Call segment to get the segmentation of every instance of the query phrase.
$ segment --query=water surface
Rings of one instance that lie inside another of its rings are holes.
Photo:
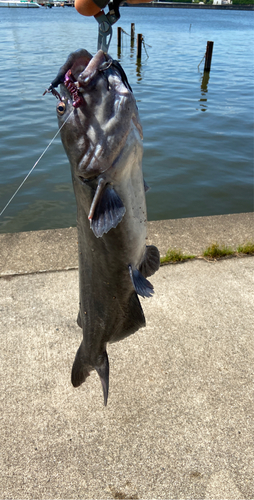
[[[141,65],[136,63],[136,47],[130,48],[130,38],[124,34],[121,53],[117,52],[115,26],[110,52],[113,57],[119,59],[127,74],[137,100],[144,133],[144,176],[151,189],[147,194],[148,216],[151,220],[253,211],[253,138],[254,12],[186,9],[159,9],[122,7],[119,25],[129,34],[131,21],[135,23],[136,32],[144,35],[149,57],[143,52]],[[41,96],[52,80],[70,52],[82,47],[95,54],[97,42],[97,24],[93,18],[83,18],[72,8],[34,9],[2,9],[0,20],[0,98],[1,106],[0,129],[0,212],[54,135],[57,130],[57,121],[55,111],[56,100],[51,96]],[[75,226],[76,208],[72,187],[69,164],[58,136],[52,145],[0,219],[0,232],[11,232]],[[197,67],[203,57],[208,39],[215,42],[210,75],[203,76],[203,62]]]

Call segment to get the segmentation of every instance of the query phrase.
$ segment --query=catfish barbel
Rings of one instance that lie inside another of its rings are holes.
[[[77,228],[78,232],[80,307],[77,321],[83,332],[83,339],[75,357],[71,378],[74,387],[81,385],[86,379],[92,370],[96,370],[102,383],[105,406],[107,402],[109,385],[109,364],[106,348],[107,344],[122,340],[145,325],[145,318],[138,296],[149,297],[153,295],[153,286],[146,278],[159,269],[160,261],[158,249],[154,246],[146,246],[146,224],[147,218],[145,196],[146,187],[144,183],[142,171],[142,131],[135,99],[125,74],[120,64],[100,50],[93,58],[86,50],[82,49],[71,54],[48,89],[60,99],[57,108],[59,127],[68,119],[61,130],[61,139],[71,165],[72,177],[77,206]],[[60,84],[60,94],[55,90]]]

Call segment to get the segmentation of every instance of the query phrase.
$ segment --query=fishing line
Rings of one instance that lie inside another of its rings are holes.
[[[25,182],[37,165],[46,152],[57,136],[73,112],[74,111],[73,109],[66,119],[47,146],[41,155],[35,163],[31,169],[22,182],[17,189],[8,202],[0,213],[0,217],[4,212],[11,202],[21,188]]]

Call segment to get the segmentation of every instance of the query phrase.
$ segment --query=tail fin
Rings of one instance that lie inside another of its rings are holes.
[[[100,378],[103,390],[104,400],[104,404],[106,407],[108,398],[109,384],[109,363],[107,353],[105,350],[99,357],[101,363],[97,366],[92,366],[87,363],[84,352],[84,346],[82,341],[78,350],[73,364],[71,377],[71,381],[74,387],[80,386],[86,379],[90,375],[90,371],[94,369],[96,370]]]
[[[77,387],[81,385],[86,379],[90,374],[92,367],[87,364],[85,360],[83,342],[81,342],[80,346],[76,354],[72,369],[71,377],[71,381],[74,387]]]
[[[103,390],[104,400],[104,404],[106,407],[107,403],[109,387],[109,365],[108,356],[106,351],[104,351],[103,356],[103,360],[100,366],[95,366],[95,368],[100,378]]]

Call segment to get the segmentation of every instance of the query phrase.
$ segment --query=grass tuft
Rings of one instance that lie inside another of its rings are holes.
[[[235,252],[232,248],[225,245],[221,246],[216,242],[207,248],[202,254],[198,256],[192,255],[184,255],[180,249],[171,249],[170,247],[165,256],[161,257],[160,260],[161,265],[172,263],[183,262],[192,259],[198,258],[219,259],[225,257],[232,256],[236,256],[240,254],[254,255],[254,243],[250,242],[239,246]]]
[[[238,253],[249,254],[254,254],[254,243],[248,242],[247,243],[238,247],[237,250]]]
[[[204,256],[202,257],[214,258],[218,258],[234,255],[235,253],[230,247],[224,246],[220,247],[217,243],[214,243],[204,251],[202,255]]]
[[[174,249],[170,249],[170,247],[165,256],[160,258],[161,265],[169,263],[180,262],[182,262],[190,259],[194,259],[196,257],[193,255],[184,255],[181,250]]]

